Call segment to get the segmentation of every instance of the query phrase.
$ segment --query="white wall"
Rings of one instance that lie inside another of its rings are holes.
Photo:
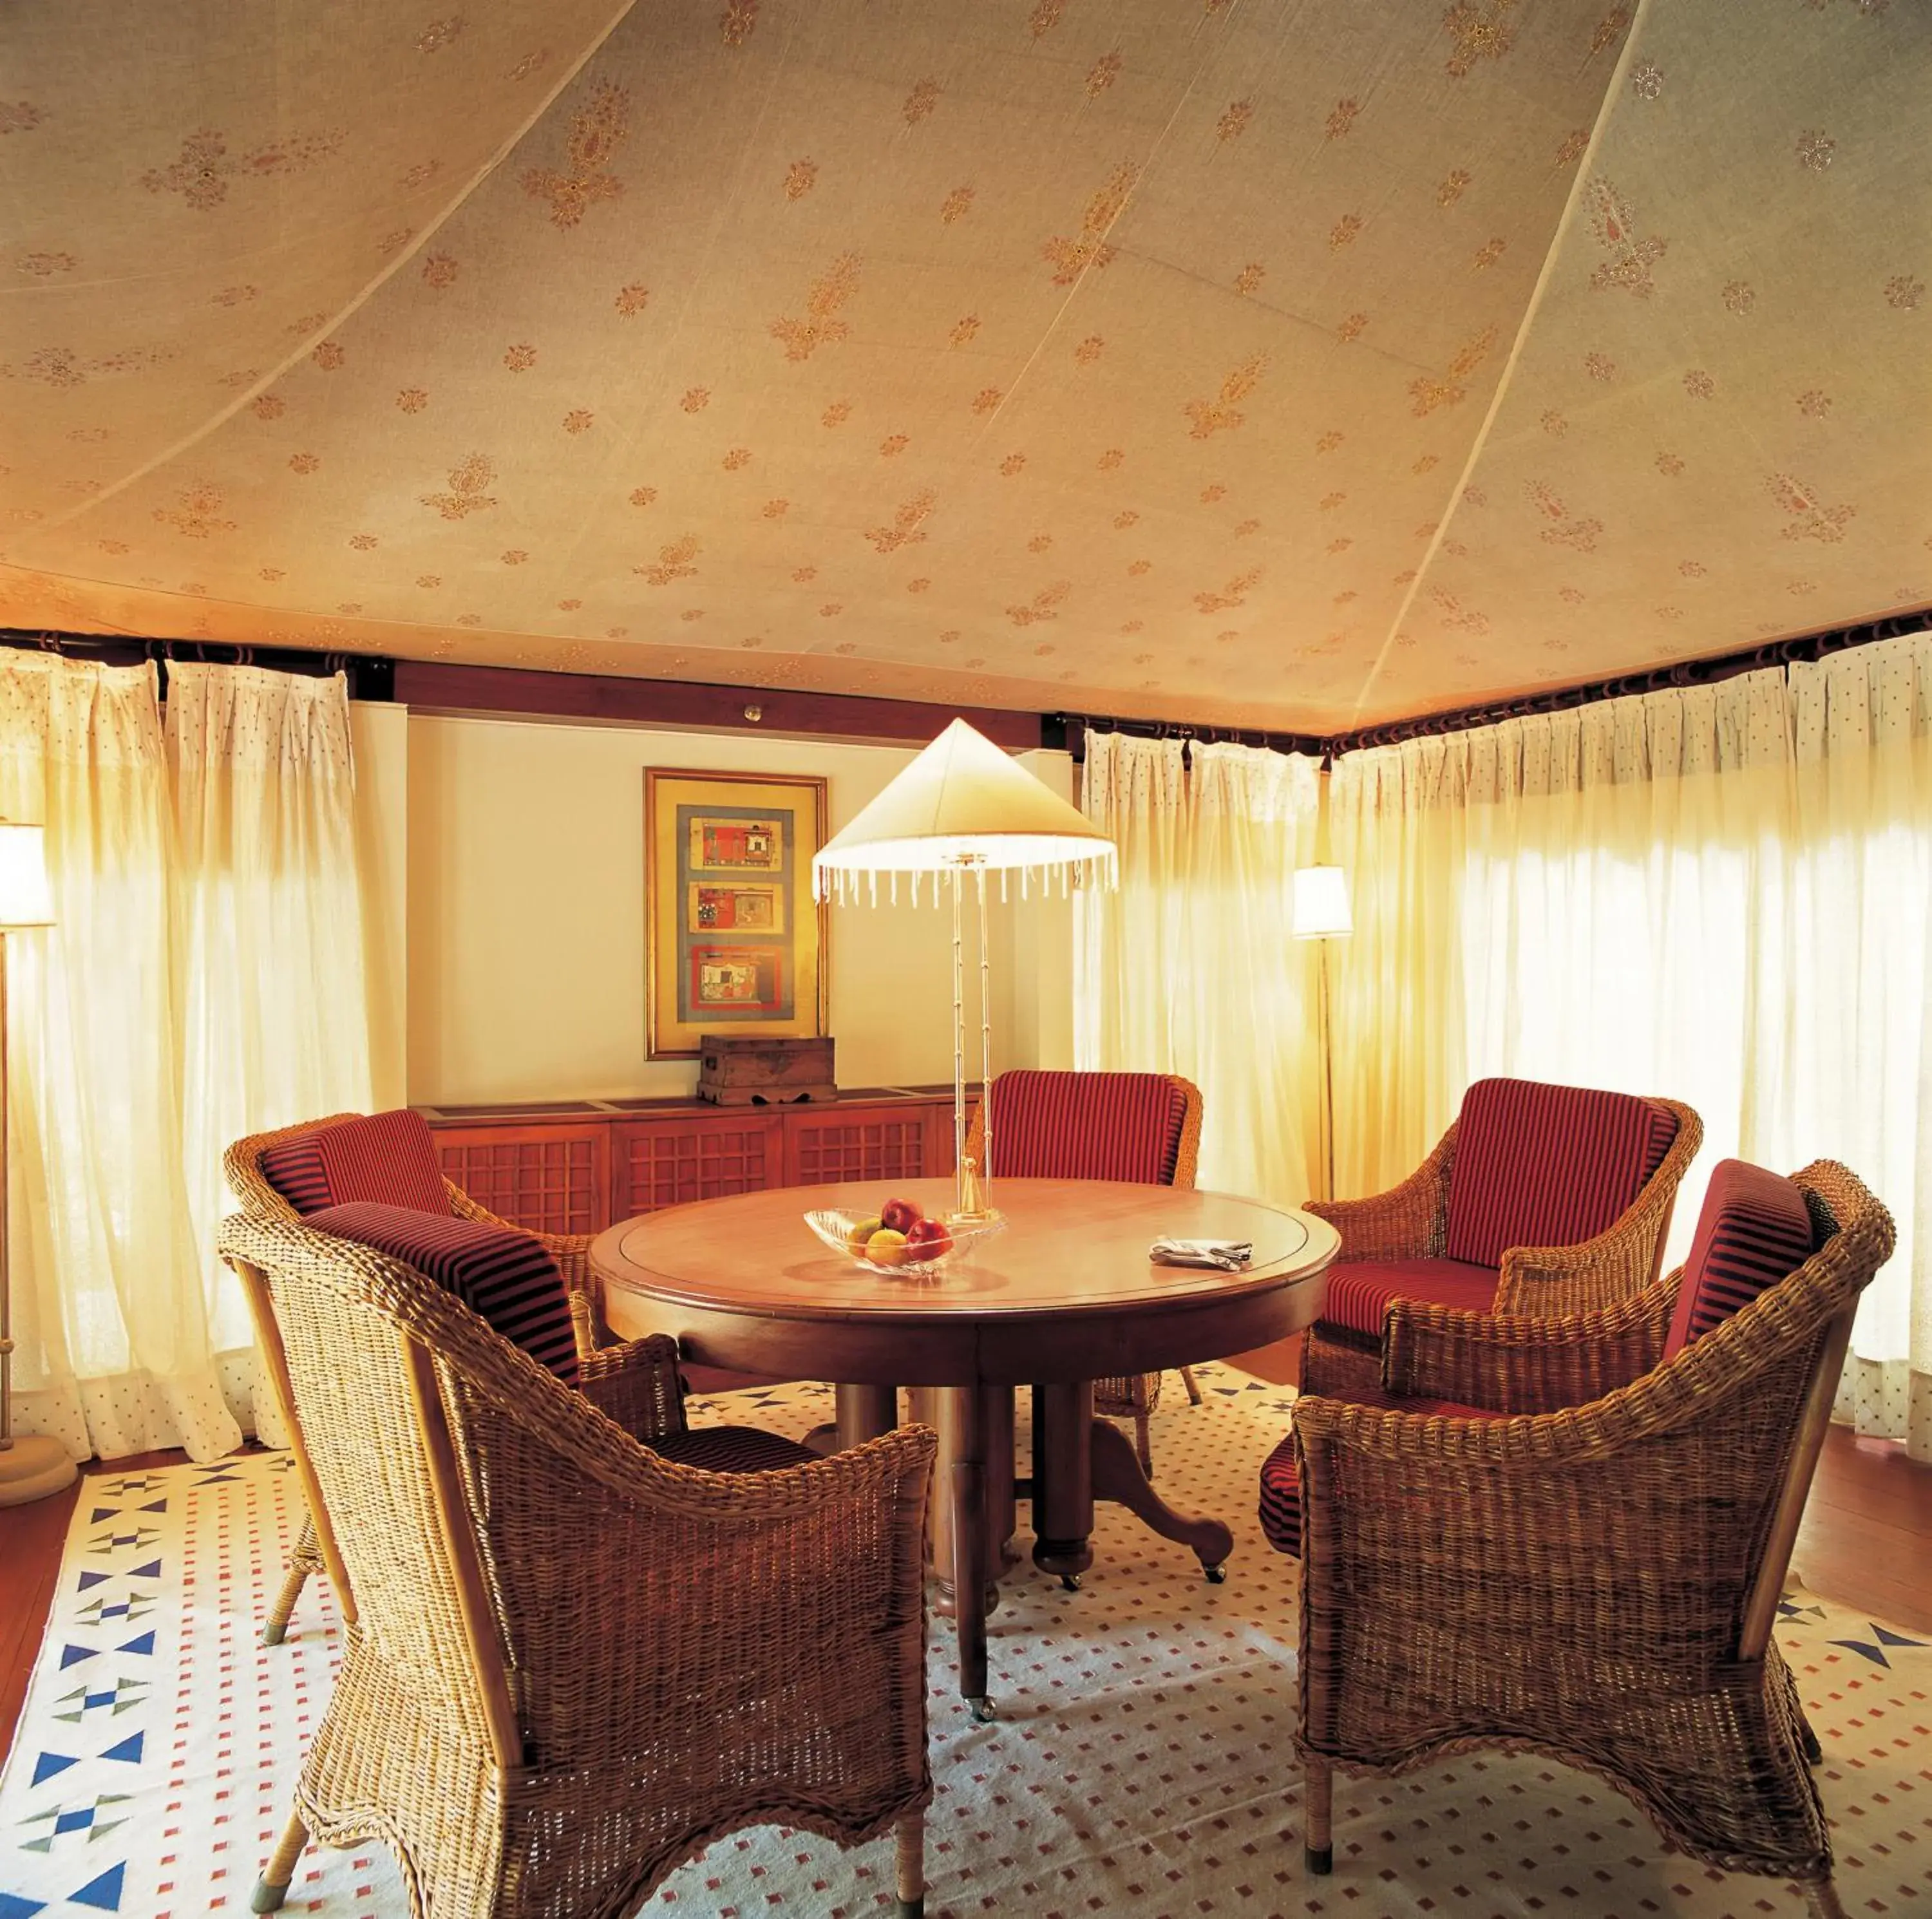
[[[352,746],[356,767],[357,852],[363,878],[364,952],[368,1007],[373,1110],[385,1111],[407,1102],[408,768],[408,714],[405,707],[387,703],[355,702],[350,706]]]
[[[570,1097],[683,1094],[695,1084],[695,1062],[646,1060],[644,970],[644,769],[650,766],[824,775],[831,830],[836,832],[913,757],[911,749],[796,739],[412,713],[407,721],[407,1095],[412,1104],[450,1105]],[[926,905],[914,910],[902,892],[898,906],[832,907],[830,938],[830,1021],[843,1087],[944,1082],[951,1077],[950,916]],[[995,1066],[1070,1062],[1070,918],[1066,905],[1034,899],[994,914]],[[1028,754],[1025,763],[1063,794],[1071,782],[1066,755]]]

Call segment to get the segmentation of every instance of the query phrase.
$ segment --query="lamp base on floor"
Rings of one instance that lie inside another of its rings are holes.
[[[16,1435],[9,1447],[0,1450],[0,1508],[28,1503],[64,1489],[77,1478],[78,1468],[58,1441],[44,1435]]]

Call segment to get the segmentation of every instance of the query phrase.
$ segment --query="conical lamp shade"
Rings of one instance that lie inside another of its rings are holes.
[[[1113,841],[1087,818],[963,720],[956,719],[817,855],[814,862],[814,893],[823,895],[826,874],[930,871],[966,864],[992,868],[1047,868],[1102,862],[1112,877],[1116,856]]]

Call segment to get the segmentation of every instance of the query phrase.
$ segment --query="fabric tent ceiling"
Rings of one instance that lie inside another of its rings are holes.
[[[0,25],[0,622],[1327,730],[1747,646],[1932,601],[1931,10],[1910,0],[1496,0],[1364,6],[1358,0],[693,0],[620,8],[576,0],[361,3],[25,0]]]

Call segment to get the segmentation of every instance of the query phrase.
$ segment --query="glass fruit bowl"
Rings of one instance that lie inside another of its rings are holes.
[[[928,1274],[968,1257],[976,1246],[1004,1230],[1004,1218],[971,1222],[940,1222],[946,1237],[945,1242],[910,1240],[895,1250],[904,1255],[895,1260],[874,1257],[852,1243],[854,1230],[876,1216],[851,1211],[823,1210],[806,1212],[805,1222],[825,1245],[868,1270],[886,1276]]]

